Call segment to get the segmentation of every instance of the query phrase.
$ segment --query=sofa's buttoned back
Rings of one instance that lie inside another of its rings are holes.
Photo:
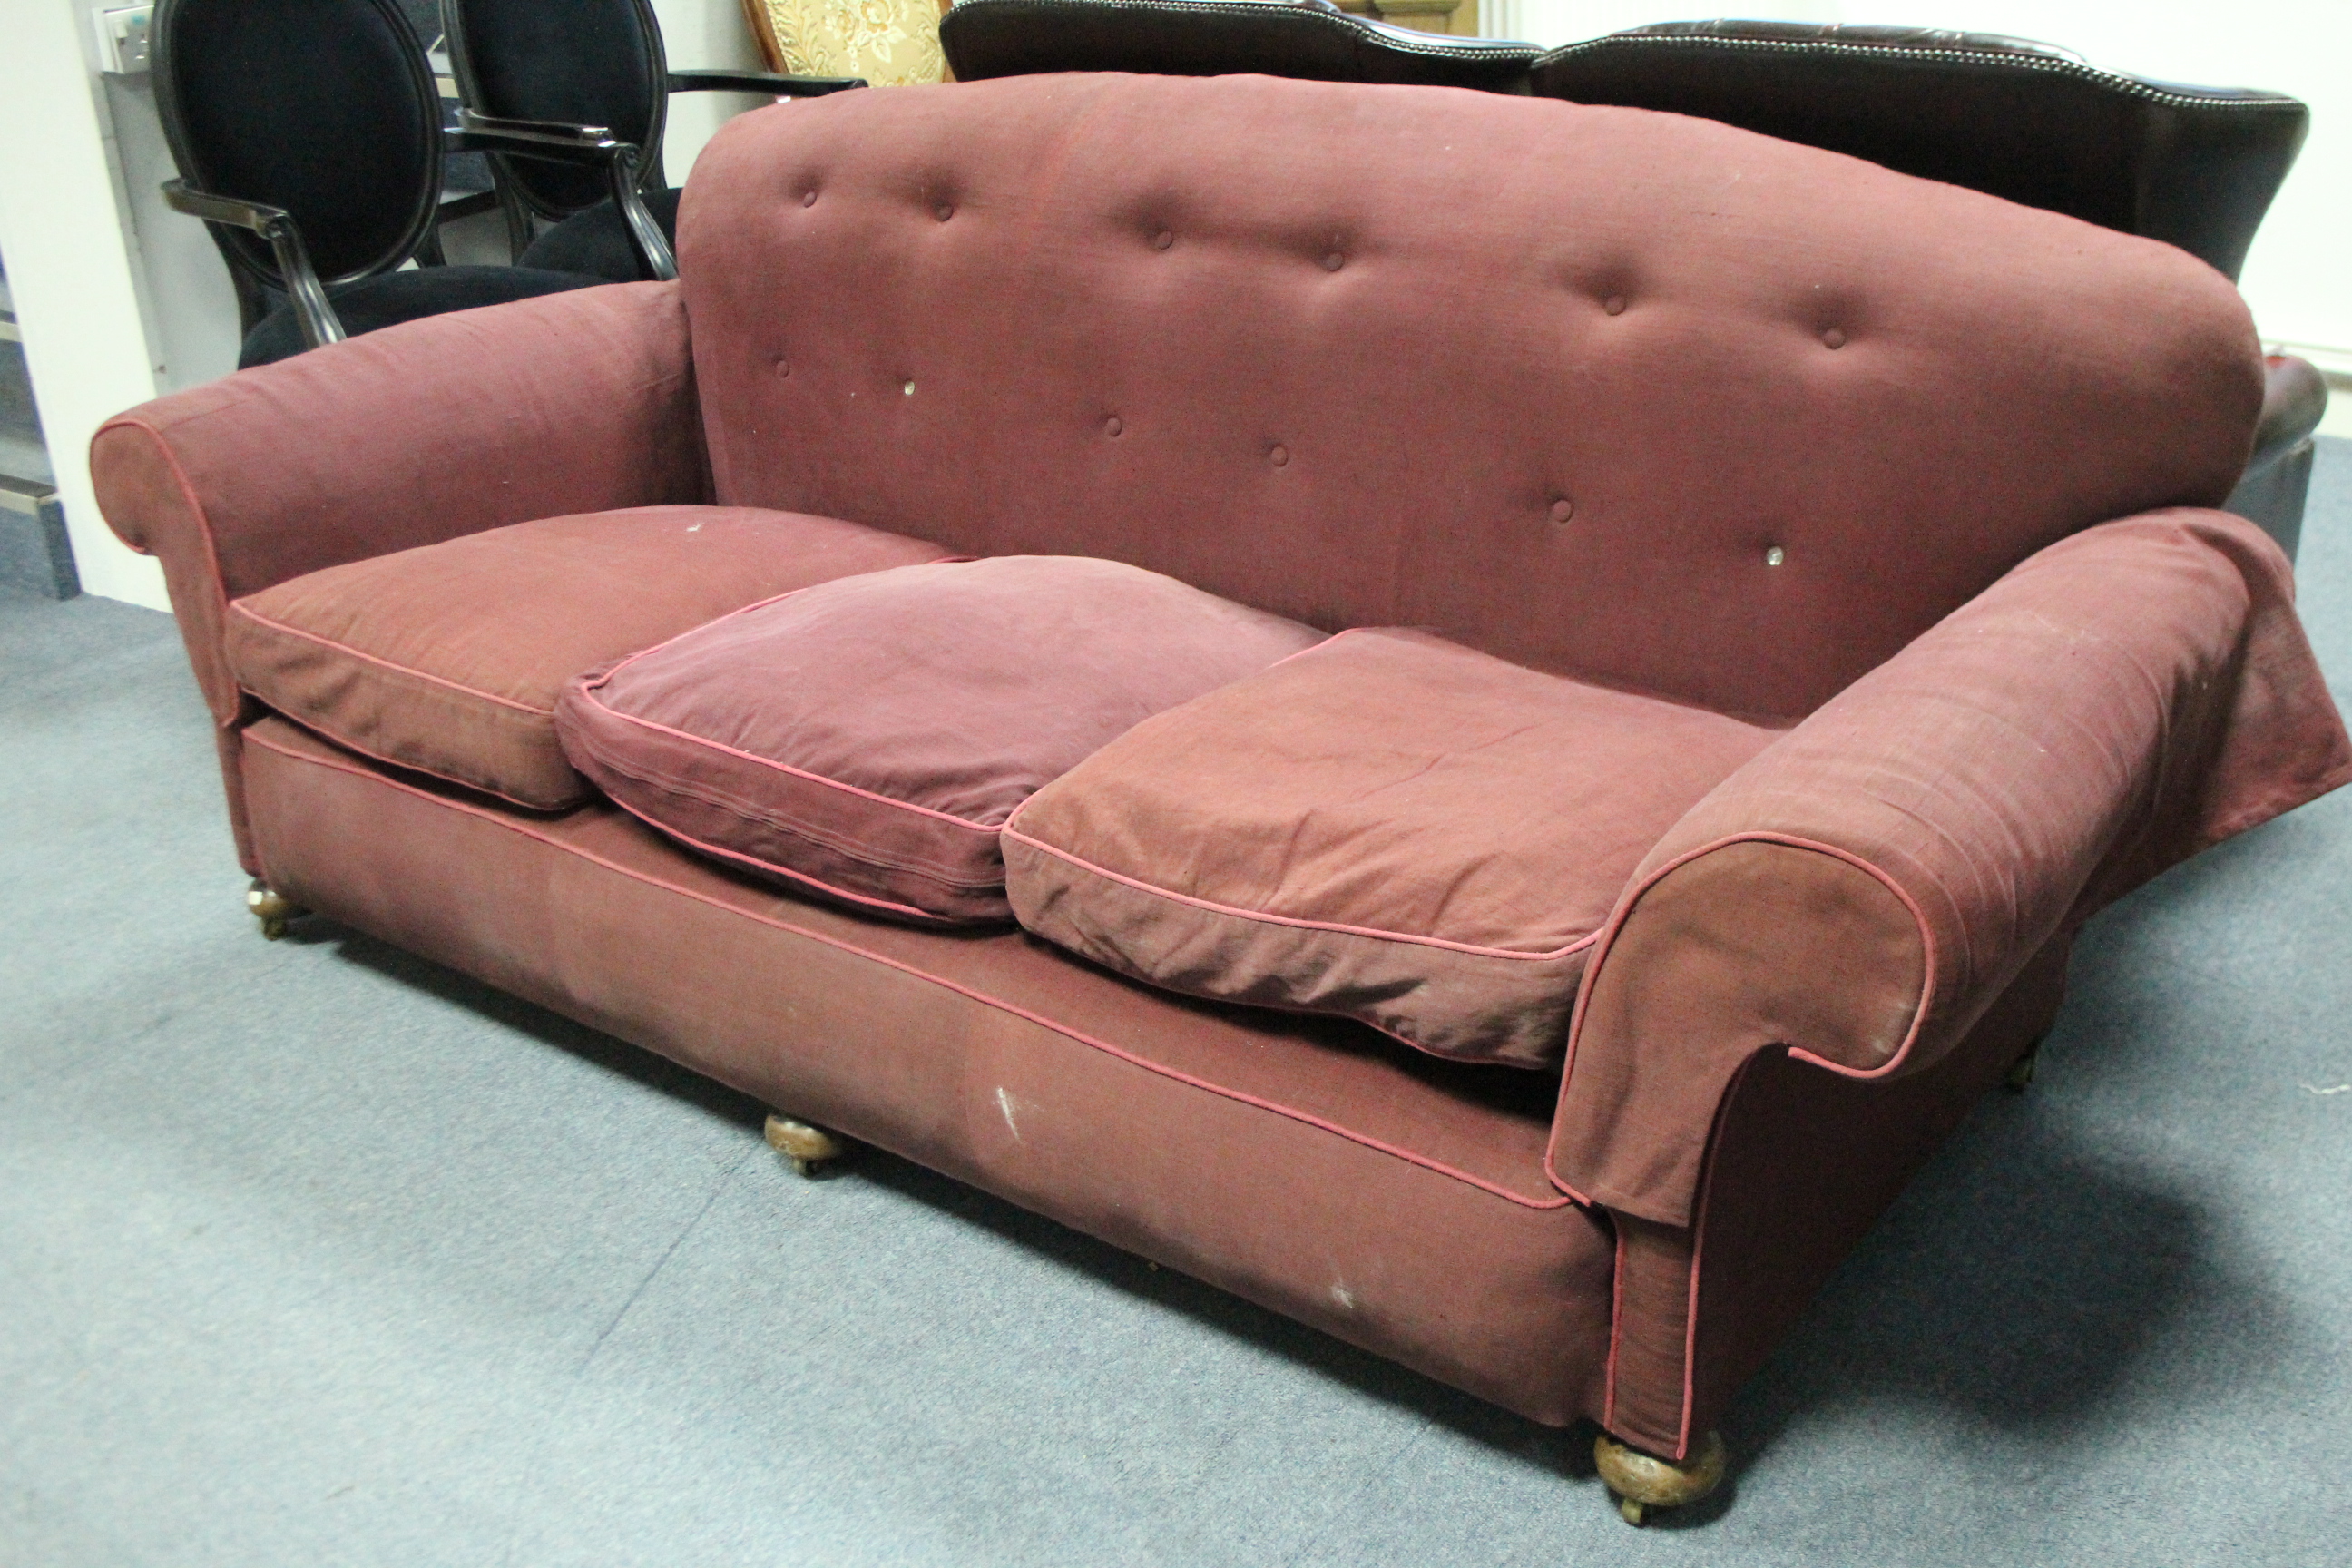
[[[741,116],[705,151],[685,197],[679,258],[719,500],[836,515],[983,553],[1065,552],[1116,557],[1319,626],[1422,626],[1512,659],[1756,715],[1807,712],[2036,549],[2084,526],[2161,505],[2219,502],[2245,462],[2263,390],[2257,343],[2244,306],[2218,273],[2170,247],[1696,119],[1460,91],[1233,79],[1063,76],[838,95]]]

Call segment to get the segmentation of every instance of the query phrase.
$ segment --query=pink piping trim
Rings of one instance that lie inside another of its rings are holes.
[[[1623,1322],[1622,1300],[1625,1270],[1625,1239],[1622,1222],[1613,1223],[1614,1248],[1612,1273],[1612,1322],[1608,1352],[1604,1368],[1604,1396],[1601,1424],[1605,1428],[1613,1427],[1616,1399],[1619,1352]]]
[[[539,718],[551,717],[552,709],[541,708],[475,688],[368,653],[348,644],[277,621],[251,610],[244,600],[231,602],[228,612],[288,635],[301,638],[403,675],[406,675]]]
[[[709,895],[643,873],[470,803],[434,794],[357,766],[299,753],[247,731],[247,739],[297,763],[322,766],[474,816],[644,883],[880,964],[1014,1016],[1157,1075],[1302,1123],[1465,1184],[1523,1207],[1541,1211],[1566,1207],[1569,1201],[1530,1198],[1447,1164],[1342,1127],[1325,1119],[1153,1062],[1028,1010],[835,938],[736,908]]]
[[[1905,1061],[1921,1033],[1936,987],[1938,954],[1934,933],[1916,900],[1886,872],[1851,851],[1798,836],[1759,831],[1727,835],[1682,854],[1650,875],[1607,924],[1601,953],[1589,966],[1574,1008],[1562,1079],[1563,1100],[1573,1068],[1585,1012],[1611,942],[1644,895],[1670,872],[1703,855],[1738,842],[1769,842],[1823,853],[1863,870],[1888,888],[1914,918],[1923,944],[1923,984],[1913,1023],[1895,1054],[1877,1068],[1861,1069],[1845,1067],[1801,1048],[1789,1047],[1789,1055],[1854,1080],[1867,1081],[1887,1076]],[[1705,1237],[1705,1207],[1694,1199],[1693,1251],[1687,1296],[1678,1448],[1686,1451],[1695,1392],[1695,1351]],[[1622,1231],[1620,1227],[1620,1289],[1612,1298],[1612,1349],[1606,1367],[1603,1425],[1611,1423],[1616,1400],[1617,1344],[1622,1327]],[[1589,1206],[1599,1206],[1558,1175],[1553,1144],[1548,1142],[1543,1164],[1548,1178],[1568,1196]],[[1748,1068],[1744,1062],[1725,1091],[1727,1096]]]
[[[995,836],[1001,829],[915,804],[894,799],[713,741],[614,709],[596,696],[594,691],[629,661],[625,661],[593,683],[582,683],[582,699],[617,720],[810,783],[887,806],[929,817],[971,831]]]
[[[1697,1310],[1705,1234],[1703,1225],[1695,1235],[1686,1303],[1680,1422],[1677,1430],[1677,1453],[1687,1453],[1695,1396],[1695,1358]],[[1623,1327],[1622,1295],[1626,1248],[1622,1222],[1617,1225],[1612,1287],[1612,1319],[1609,1350],[1604,1367],[1604,1394],[1601,1426],[1613,1429],[1618,1386],[1619,1349]]]
[[[708,843],[658,821],[624,801],[610,796],[611,802],[663,835],[688,844],[701,852],[764,872],[787,877],[830,896],[867,907],[919,919],[929,926],[968,923],[945,920],[935,912],[843,889],[782,865]]]
[[[1888,874],[1853,852],[1798,836],[1762,831],[1729,834],[1678,856],[1645,879],[1632,898],[1624,900],[1601,932],[1601,948],[1588,968],[1573,1009],[1562,1078],[1563,1099],[1574,1067],[1586,1012],[1614,937],[1642,900],[1664,876],[1698,857],[1739,842],[1771,842],[1824,854],[1859,868],[1885,885],[1912,914],[1922,940],[1924,971],[1921,995],[1909,1031],[1890,1058],[1876,1068],[1862,1069],[1843,1066],[1801,1048],[1790,1047],[1790,1056],[1850,1079],[1866,1082],[1891,1074],[1905,1062],[1921,1033],[1937,984],[1939,958],[1934,933],[1916,900]],[[1545,1156],[1546,1173],[1557,1187],[1588,1205],[1595,1204],[1558,1175],[1549,1146]]]
[[[1704,1211],[1702,1206],[1699,1224],[1694,1230],[1693,1247],[1685,1304],[1685,1331],[1683,1350],[1680,1420],[1677,1427],[1676,1456],[1687,1455],[1695,1395],[1695,1356],[1705,1238]]]
[[[322,725],[317,727],[332,745],[356,752],[391,768],[425,774],[453,786],[499,799],[520,809],[541,815],[562,815],[570,812],[593,797],[585,791],[568,801],[552,805],[521,800],[499,789],[440,773],[415,763],[389,757],[339,734],[328,733]],[[278,710],[261,703],[264,712],[285,718]],[[310,729],[297,717],[287,721]]]
[[[1305,920],[1231,906],[1164,889],[1103,868],[1021,833],[1009,825],[1003,831],[1003,837],[1038,850],[1079,869],[1158,897],[1213,912],[1267,923],[1429,947],[1471,955],[1529,962],[1554,961],[1572,954],[1595,942],[1600,932],[1591,932],[1558,950],[1534,952],[1479,946],[1432,937],[1331,922]]]
[[[210,566],[209,580],[218,607],[219,622],[224,637],[231,607],[223,580],[216,538],[207,512],[170,442],[155,426],[147,421],[119,416],[103,424],[91,438],[93,446],[99,437],[114,428],[135,429],[147,434],[163,458],[200,531]],[[235,671],[229,669],[225,647],[212,650],[236,689]],[[154,551],[144,542],[130,546],[140,553],[152,557]],[[224,728],[234,720],[234,714],[218,721]]]

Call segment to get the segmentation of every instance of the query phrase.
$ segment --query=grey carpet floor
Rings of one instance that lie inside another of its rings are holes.
[[[1553,1434],[888,1157],[803,1183],[764,1151],[756,1107],[654,1059],[352,932],[315,921],[268,945],[242,910],[201,708],[167,617],[88,598],[0,607],[0,1564],[2335,1564],[2352,1556],[2352,791],[2319,803],[2174,871],[2094,924],[2032,1092],[1990,1098],[1846,1267],[1725,1423],[1737,1475],[1719,1500],[1638,1534],[1617,1522],[1590,1467],[1588,1434]],[[2352,443],[2326,449],[2305,548],[2303,601],[2341,700],[2352,700]]]

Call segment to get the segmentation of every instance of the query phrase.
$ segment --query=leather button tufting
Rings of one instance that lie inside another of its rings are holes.
[[[903,382],[901,389],[903,395],[912,396],[916,389],[916,384],[911,378]]]
[[[1326,271],[1335,272],[1342,268],[1345,258],[1336,251],[1325,255],[1320,263]]]
[[[1552,502],[1549,511],[1551,521],[1555,523],[1566,523],[1572,519],[1574,510],[1572,501],[1565,498],[1560,498]]]
[[[789,376],[791,369],[789,360],[780,356],[774,361],[773,371],[779,380]]]
[[[1605,300],[1603,306],[1605,313],[1612,317],[1622,314],[1626,307],[1626,300],[1622,296],[1612,295]]]
[[[1113,416],[1106,420],[1104,427],[1106,435],[1112,437],[1118,437],[1123,431],[1123,423],[1119,417]]]
[[[946,223],[953,216],[955,209],[951,204],[941,203],[934,208],[934,214],[939,222]]]
[[[809,207],[814,205],[817,199],[817,192],[813,188],[802,194],[801,204],[803,207]]]
[[[1786,559],[1785,550],[1780,546],[1776,544],[1768,547],[1764,555],[1765,563],[1769,567],[1780,567]]]
[[[1161,230],[1154,236],[1151,242],[1154,249],[1161,251],[1167,251],[1173,244],[1174,237],[1171,231]]]
[[[1278,468],[1286,466],[1291,457],[1286,446],[1275,445],[1268,454],[1272,463]]]
[[[1828,349],[1834,350],[1842,348],[1847,341],[1846,335],[1842,329],[1832,327],[1824,331],[1821,339]]]

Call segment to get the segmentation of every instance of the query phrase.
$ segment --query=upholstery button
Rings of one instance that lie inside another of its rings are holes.
[[[1151,242],[1156,250],[1166,251],[1172,246],[1174,237],[1171,231],[1162,230],[1155,235]]]
[[[1320,263],[1326,271],[1335,272],[1339,270],[1344,264],[1344,257],[1336,251],[1325,255]]]
[[[1570,521],[1573,515],[1573,504],[1568,498],[1560,498],[1552,502],[1549,511],[1551,521],[1555,523],[1565,523]]]
[[[933,209],[939,222],[945,223],[951,218],[955,210],[951,204],[941,203]]]
[[[1112,437],[1118,437],[1123,431],[1123,423],[1119,417],[1113,416],[1106,420],[1104,427],[1106,435]]]
[[[788,360],[780,356],[774,362],[774,374],[779,380],[789,376],[791,367]]]
[[[817,192],[813,188],[802,194],[801,204],[803,207],[809,207],[814,205],[817,199]]]
[[[1286,466],[1291,457],[1286,446],[1276,445],[1270,449],[1269,457],[1274,466],[1278,468]]]
[[[912,396],[917,386],[913,380],[909,379],[903,383],[901,389],[903,395]]]
[[[1603,308],[1606,314],[1613,317],[1622,314],[1626,307],[1626,300],[1622,296],[1612,295],[1604,301]]]
[[[1785,550],[1777,543],[1767,548],[1764,556],[1765,563],[1769,567],[1780,567],[1786,559]]]
[[[1842,348],[1847,341],[1846,335],[1842,329],[1832,327],[1822,333],[1822,340],[1825,346],[1832,351]]]

